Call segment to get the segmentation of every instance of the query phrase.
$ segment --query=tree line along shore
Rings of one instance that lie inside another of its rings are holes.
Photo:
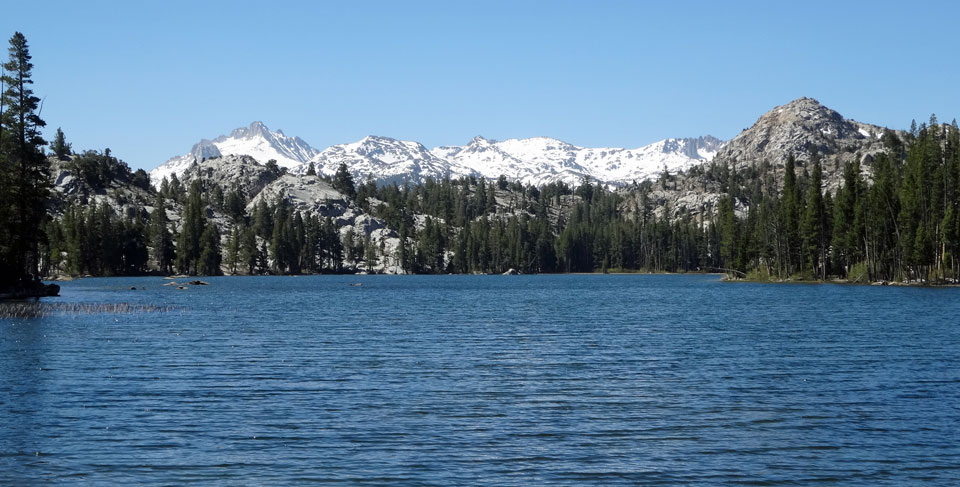
[[[612,188],[587,180],[572,186],[559,182],[534,187],[510,180],[467,177],[401,185],[354,181],[345,165],[333,176],[318,176],[313,168],[296,177],[329,189],[332,200],[304,208],[282,191],[270,198],[246,188],[201,176],[205,166],[216,161],[197,161],[195,177],[171,177],[153,186],[143,170],[134,171],[107,150],[74,152],[61,129],[49,143],[40,134],[46,123],[39,117],[39,98],[31,91],[31,59],[26,39],[19,32],[11,36],[0,110],[0,295],[41,294],[39,277],[72,276],[366,273],[508,273],[675,272],[725,272],[735,278],[762,281],[953,284],[960,276],[960,192],[960,131],[955,123],[913,123],[908,131],[886,131],[882,137],[884,150],[865,163],[854,159],[835,169],[839,179],[826,185],[823,157],[814,146],[802,162],[793,157],[740,164],[717,160],[678,174],[663,173],[658,179]],[[682,185],[715,188],[720,196],[701,211],[672,207],[661,195]],[[68,173],[82,191],[64,192],[52,182],[51,167]],[[272,180],[291,176],[273,161],[252,162]]]

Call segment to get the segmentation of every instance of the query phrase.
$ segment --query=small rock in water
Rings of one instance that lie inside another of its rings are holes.
[[[204,281],[199,280],[195,280],[188,283],[191,285],[196,285],[194,286],[201,285],[209,285],[209,283]]]

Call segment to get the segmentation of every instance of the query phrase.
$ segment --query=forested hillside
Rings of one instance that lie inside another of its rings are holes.
[[[36,282],[36,276],[179,274],[423,273],[668,272],[718,271],[765,280],[829,280],[952,283],[960,276],[960,201],[960,133],[955,122],[943,125],[935,119],[901,132],[849,120],[805,97],[774,109],[722,148],[711,162],[616,189],[587,179],[572,187],[560,181],[539,186],[508,180],[468,176],[403,185],[353,181],[349,167],[342,163],[332,176],[319,175],[312,163],[304,174],[291,174],[274,160],[258,161],[251,156],[218,154],[191,162],[185,171],[153,186],[144,170],[133,171],[107,149],[75,152],[60,129],[49,145],[40,135],[39,98],[30,91],[31,63],[26,41],[18,32],[10,41],[10,59],[6,64],[0,122],[0,269],[6,288]]]

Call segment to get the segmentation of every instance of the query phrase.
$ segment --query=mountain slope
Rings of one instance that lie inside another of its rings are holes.
[[[696,167],[683,176],[670,179],[651,186],[646,198],[651,204],[656,215],[668,210],[674,218],[686,212],[696,216],[711,214],[724,194],[721,167],[728,167],[731,173],[738,173],[748,183],[744,183],[748,188],[758,183],[770,194],[779,191],[784,179],[784,162],[792,155],[796,161],[796,175],[801,178],[809,169],[808,164],[815,149],[821,159],[823,190],[835,194],[842,182],[843,168],[847,162],[859,161],[862,176],[868,180],[872,177],[874,156],[887,150],[884,144],[884,136],[890,129],[845,118],[839,113],[810,98],[799,98],[786,104],[775,107],[758,118],[756,122],[721,147],[714,156],[712,164]],[[743,217],[750,203],[745,194],[735,201],[735,211]],[[892,131],[896,135],[903,136],[902,132]]]
[[[886,128],[845,119],[837,112],[820,104],[817,100],[810,98],[800,98],[774,108],[761,116],[750,128],[743,131],[726,144],[716,155],[716,161],[729,163],[734,167],[742,167],[765,160],[776,166],[781,166],[788,156],[793,155],[799,163],[807,162],[813,148],[829,162],[843,162],[853,159],[858,152],[863,157],[884,150],[881,139]]]
[[[173,157],[150,172],[152,182],[157,185],[163,177],[169,177],[173,174],[182,175],[193,163],[225,155],[243,155],[252,157],[262,165],[273,158],[280,167],[293,168],[300,166],[320,153],[299,137],[288,137],[280,130],[272,131],[261,122],[257,121],[248,126],[233,130],[229,136],[222,135],[212,140],[203,139],[192,147],[190,152],[184,155]]]
[[[316,166],[318,174],[334,175],[341,163],[346,164],[357,183],[371,179],[380,184],[402,183],[409,182],[414,184],[422,182],[428,177],[439,179],[447,177],[467,176],[474,173],[468,169],[438,157],[418,142],[405,141],[379,136],[369,136],[354,143],[334,145],[324,150],[311,160]],[[296,173],[306,173],[307,165],[301,165],[292,171]]]
[[[271,131],[261,122],[255,122],[214,139],[202,139],[186,154],[173,157],[150,172],[152,183],[156,184],[174,174],[181,176],[196,162],[228,155],[250,156],[262,165],[272,158],[281,166],[299,174],[305,173],[309,162],[313,162],[319,174],[333,175],[341,163],[346,164],[357,181],[373,180],[380,184],[400,183],[421,183],[429,177],[436,179],[472,176],[494,179],[502,175],[526,184],[540,185],[561,181],[575,186],[587,177],[611,186],[622,186],[654,177],[664,170],[674,173],[710,160],[723,142],[710,136],[686,139],[667,139],[635,149],[579,147],[553,138],[539,137],[498,141],[476,137],[464,146],[443,146],[430,150],[416,141],[403,141],[387,137],[369,136],[357,142],[334,145],[320,152],[298,137],[288,137],[281,130]]]
[[[591,148],[579,147],[553,138],[541,137],[522,139],[510,139],[500,142],[475,136],[466,146],[447,146],[435,148],[432,152],[438,157],[489,178],[495,178],[502,174],[509,179],[536,185],[562,181],[570,185],[577,185],[585,177],[613,186],[620,186],[654,177],[665,169],[671,172],[685,170],[694,165],[709,161],[723,142],[711,136],[697,138],[677,139],[667,139],[635,149],[611,148]]]

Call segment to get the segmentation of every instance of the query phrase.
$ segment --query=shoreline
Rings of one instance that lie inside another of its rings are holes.
[[[633,275],[665,276],[702,275],[720,276],[721,282],[738,283],[809,285],[827,284],[853,286],[954,288],[960,287],[960,283],[945,282],[941,283],[931,282],[865,281],[851,281],[836,278],[825,280],[789,279],[766,279],[732,278],[727,273],[703,271],[677,272],[624,271],[608,272],[541,273],[528,274],[474,273],[446,274],[403,274],[381,273],[330,273],[308,274],[262,274],[241,274],[212,276],[200,275],[194,276],[178,275],[166,276],[158,274],[148,274],[125,276],[54,276],[44,280],[56,282],[65,282],[90,278],[141,278],[148,277],[164,279],[193,279],[215,277],[283,277],[298,278],[314,276],[414,276],[418,275],[433,276],[548,276],[571,275],[575,276],[608,275],[614,276]],[[0,299],[24,299],[37,296],[27,296],[15,298],[7,298],[0,292]],[[47,285],[59,288],[55,283]],[[38,297],[56,296],[54,295],[42,295]]]
[[[955,287],[960,287],[960,283],[945,282],[941,283],[933,282],[922,282],[880,281],[852,281],[835,278],[828,280],[788,279],[781,280],[768,279],[728,278],[725,274],[721,281],[734,283],[738,282],[745,283],[770,284],[787,284],[806,285],[827,284],[851,286],[904,287],[952,288]]]

